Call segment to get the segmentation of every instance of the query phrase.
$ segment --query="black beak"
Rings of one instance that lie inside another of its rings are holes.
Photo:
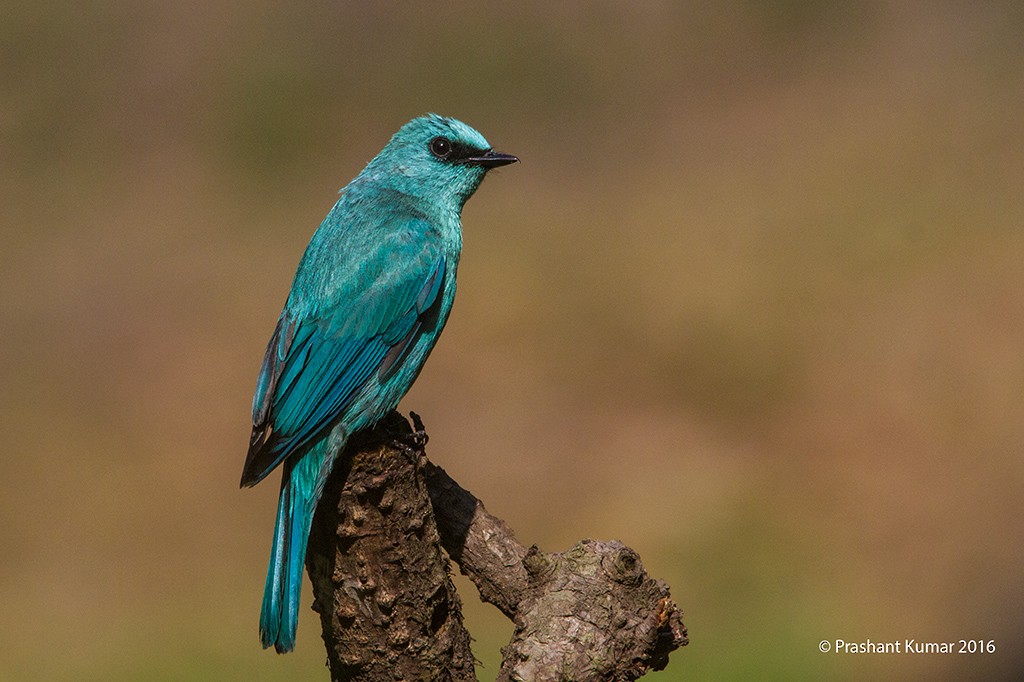
[[[466,158],[462,160],[463,163],[480,166],[484,168],[489,169],[498,167],[518,162],[520,160],[515,156],[496,152],[490,150],[479,156]]]

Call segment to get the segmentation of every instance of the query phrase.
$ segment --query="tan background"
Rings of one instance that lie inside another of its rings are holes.
[[[639,550],[650,573],[667,579],[685,611],[692,641],[656,679],[994,679],[1022,666],[1024,495],[1024,19],[1020,3],[755,3],[456,3],[360,8],[363,3],[152,2],[20,3],[0,9],[0,424],[4,443],[0,495],[0,679],[93,680],[326,679],[317,620],[303,612],[297,654],[279,658],[258,649],[257,617],[277,491],[276,477],[251,492],[236,489],[249,431],[249,402],[261,356],[307,239],[344,185],[405,120],[430,110],[464,119],[524,163],[494,173],[467,207],[459,296],[445,337],[402,407],[422,413],[431,437],[428,453],[530,542],[557,551],[584,537],[619,538]],[[817,651],[820,639],[921,641],[996,640],[995,655],[838,656]],[[492,677],[510,626],[460,582],[485,679]]]

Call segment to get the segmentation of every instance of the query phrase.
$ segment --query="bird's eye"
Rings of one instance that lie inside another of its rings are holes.
[[[453,145],[449,140],[443,137],[438,137],[431,140],[429,144],[430,151],[438,158],[443,160],[449,157],[453,150]]]

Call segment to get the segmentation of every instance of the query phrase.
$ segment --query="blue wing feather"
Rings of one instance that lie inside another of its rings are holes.
[[[291,296],[267,350],[253,400],[253,436],[242,478],[243,487],[257,483],[286,458],[308,446],[344,414],[361,388],[372,378],[383,380],[404,356],[421,327],[421,317],[436,303],[447,267],[435,232],[423,221],[410,221],[409,230],[396,231],[397,237],[380,243],[348,272],[334,272],[339,279],[332,283],[332,298],[338,305],[320,305],[315,309],[329,314],[307,314],[301,297]],[[404,264],[401,272],[389,267],[389,262]],[[375,272],[367,264],[376,264]]]

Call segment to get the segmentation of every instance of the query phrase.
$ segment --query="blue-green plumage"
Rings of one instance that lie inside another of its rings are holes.
[[[373,425],[396,406],[416,378],[447,320],[455,294],[456,270],[462,248],[460,212],[489,169],[517,161],[515,157],[494,152],[478,132],[457,120],[430,115],[408,122],[348,186],[312,238],[299,265],[292,288],[266,352],[253,399],[253,432],[240,484],[253,486],[283,462],[282,485],[260,621],[262,645],[284,653],[294,648],[300,590],[310,523],[329,471],[350,434]]]

